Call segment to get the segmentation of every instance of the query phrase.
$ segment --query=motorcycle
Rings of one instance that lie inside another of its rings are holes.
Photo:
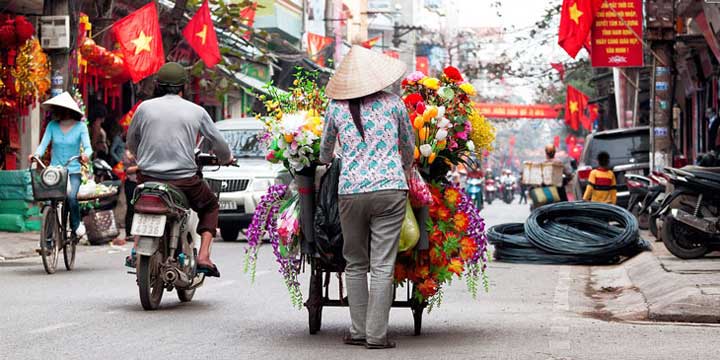
[[[136,277],[142,307],[146,310],[158,309],[164,290],[176,290],[178,298],[182,303],[191,301],[197,288],[203,285],[205,275],[197,270],[197,253],[198,249],[189,201],[182,192],[168,184],[147,181],[136,188],[133,202],[135,211],[132,227],[132,234],[138,236]],[[208,154],[197,154],[198,167],[219,166],[218,157]]]
[[[502,193],[503,199],[503,201],[507,204],[511,204],[514,198],[514,195],[516,191],[517,191],[515,182],[511,179],[506,179],[500,186],[500,193]]]
[[[652,216],[653,210],[655,210],[664,197],[668,182],[667,177],[663,174],[658,172],[654,172],[647,177],[633,174],[626,174],[625,177],[630,194],[627,209],[638,219],[639,227],[645,230],[650,229],[653,235],[657,237],[657,225],[656,218]]]
[[[483,180],[480,178],[468,178],[467,183],[468,187],[467,188],[467,192],[471,199],[473,203],[479,211],[483,209],[483,201],[482,184]]]
[[[673,168],[665,168],[665,172],[674,188],[673,192],[666,197],[656,215],[662,217],[663,223],[661,234],[662,241],[670,252],[678,258],[687,259],[699,258],[712,251],[720,249],[720,168],[707,168],[692,166],[688,166],[681,169]]]
[[[485,180],[484,192],[484,196],[487,203],[488,204],[492,204],[492,203],[496,196],[497,191],[496,180],[491,178],[490,178]]]

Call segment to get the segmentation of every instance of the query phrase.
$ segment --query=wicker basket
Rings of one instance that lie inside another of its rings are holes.
[[[103,211],[90,210],[88,214],[83,219],[87,232],[88,239],[91,244],[96,245],[104,244],[114,239],[120,234],[116,224],[114,214],[112,210],[101,210]]]

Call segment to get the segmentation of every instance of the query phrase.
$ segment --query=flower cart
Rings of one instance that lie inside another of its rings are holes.
[[[413,73],[403,81],[404,99],[416,136],[415,167],[409,180],[409,201],[394,273],[396,298],[392,306],[412,309],[416,336],[421,333],[423,312],[441,304],[444,285],[455,279],[463,278],[473,296],[488,283],[485,273],[487,254],[483,219],[464,190],[448,183],[446,176],[453,166],[468,162],[489,148],[494,138],[494,130],[476,110],[469,98],[474,95],[474,88],[463,80],[457,68],[447,68],[439,78],[430,78],[420,73]],[[327,103],[323,89],[316,84],[312,74],[300,72],[288,94],[281,94],[268,87],[270,95],[265,104],[268,115],[258,117],[268,127],[264,140],[268,145],[267,160],[285,165],[296,178],[292,185],[273,185],[259,202],[247,233],[246,270],[254,278],[256,260],[262,238],[267,234],[294,307],[308,309],[309,333],[314,334],[321,329],[323,307],[349,306],[343,291],[342,274],[345,264],[342,254],[342,234],[337,206],[337,181],[341,167],[338,161],[334,162],[322,177],[318,187],[315,173],[322,127],[322,115]],[[299,275],[308,263],[310,270],[309,294],[305,301],[300,288]],[[330,287],[333,275],[338,278],[339,295],[332,297]]]

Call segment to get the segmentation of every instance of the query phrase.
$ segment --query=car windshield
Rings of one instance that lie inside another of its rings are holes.
[[[598,166],[597,161],[597,157],[599,153],[604,151],[608,153],[610,158],[610,166],[644,163],[649,162],[649,153],[650,149],[649,138],[649,134],[639,133],[625,134],[608,137],[597,137],[593,139],[591,151],[588,154],[589,158],[587,162],[592,164],[593,167]]]
[[[234,130],[222,130],[221,133],[229,145],[230,148],[236,158],[241,158],[256,157],[260,158],[264,157],[264,150],[261,145],[259,137],[261,132],[259,129],[236,129]]]

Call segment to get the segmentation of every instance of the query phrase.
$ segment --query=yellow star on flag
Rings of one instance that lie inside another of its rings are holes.
[[[203,27],[201,31],[195,34],[199,37],[202,39],[202,43],[204,46],[206,42],[207,30],[207,25],[203,25]]]
[[[576,101],[571,101],[569,107],[571,113],[574,113],[578,111],[578,102]]]
[[[579,24],[579,20],[581,16],[583,16],[584,13],[579,10],[577,6],[577,2],[576,2],[569,8],[570,18],[577,24]]]
[[[134,55],[137,55],[143,51],[151,52],[150,44],[153,38],[153,37],[146,35],[142,30],[137,38],[131,41],[135,46]]]

